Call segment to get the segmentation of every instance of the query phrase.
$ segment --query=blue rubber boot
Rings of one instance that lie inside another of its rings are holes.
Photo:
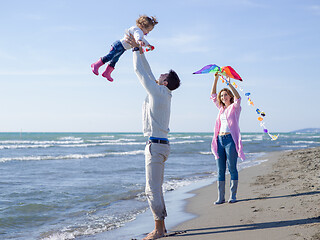
[[[218,197],[217,201],[213,203],[216,204],[221,204],[225,202],[225,181],[217,181]]]
[[[228,201],[229,203],[233,203],[237,202],[236,196],[237,192],[238,184],[238,180],[231,180],[230,183],[230,199]]]

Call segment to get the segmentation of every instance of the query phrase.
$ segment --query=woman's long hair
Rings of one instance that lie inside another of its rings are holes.
[[[218,99],[219,106],[221,106],[225,107],[225,105],[221,100],[221,93],[224,91],[226,91],[229,96],[231,97],[230,102],[231,104],[234,103],[234,96],[231,90],[227,88],[222,88],[224,89],[221,89],[219,93],[217,99],[218,97],[217,101]]]

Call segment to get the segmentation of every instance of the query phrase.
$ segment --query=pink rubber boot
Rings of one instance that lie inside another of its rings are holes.
[[[113,82],[113,78],[111,78],[111,75],[110,77],[112,71],[114,70],[114,67],[111,67],[109,64],[106,69],[102,74],[103,77],[107,78],[107,80],[110,80],[108,81]]]
[[[98,71],[101,66],[104,65],[104,64],[101,59],[101,57],[98,61],[92,64],[91,65],[92,71],[95,75],[99,75],[99,72]]]

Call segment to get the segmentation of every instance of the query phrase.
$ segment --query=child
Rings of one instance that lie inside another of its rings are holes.
[[[126,42],[126,34],[131,33],[139,44],[142,46],[152,47],[144,37],[146,35],[153,30],[154,26],[158,23],[155,17],[149,17],[144,15],[139,17],[136,21],[136,26],[133,26],[127,29],[125,36],[120,40],[115,41],[112,45],[109,54],[101,58],[96,62],[91,65],[92,70],[95,75],[99,75],[98,71],[101,66],[110,61],[110,62],[105,70],[101,75],[106,78],[111,82],[113,81],[110,75],[119,59],[122,54],[127,50],[132,47]]]

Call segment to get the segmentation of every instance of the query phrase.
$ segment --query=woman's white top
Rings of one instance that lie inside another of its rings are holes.
[[[230,132],[230,131],[227,120],[226,116],[225,111],[223,111],[220,116],[221,125],[220,127],[220,131],[218,132],[222,133],[225,133]]]

